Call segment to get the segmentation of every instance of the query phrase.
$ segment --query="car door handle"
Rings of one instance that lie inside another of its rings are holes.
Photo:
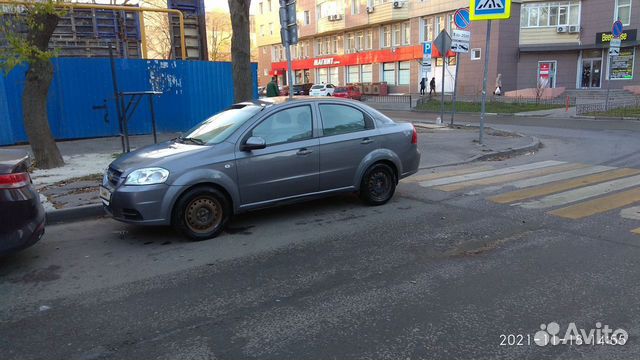
[[[361,144],[369,144],[373,142],[374,142],[374,140],[367,137],[368,138],[364,138],[361,142]]]
[[[308,155],[312,153],[314,151],[310,150],[306,149],[307,148],[302,148],[295,154],[302,156]]]

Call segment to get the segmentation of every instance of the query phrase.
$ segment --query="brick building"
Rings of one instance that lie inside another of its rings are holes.
[[[578,89],[622,88],[626,86],[640,86],[636,50],[639,44],[636,31],[640,18],[640,0],[579,0],[545,1],[513,0],[511,20],[495,21],[493,25],[489,78],[491,86],[498,73],[502,74],[505,91],[535,87],[540,80],[548,87]],[[469,0],[297,0],[300,43],[292,48],[294,79],[296,83],[321,82],[338,84],[387,81],[391,93],[415,93],[419,88],[423,41],[432,41],[443,28],[449,32],[456,27],[452,17],[456,9],[469,6]],[[286,84],[286,64],[284,48],[280,45],[279,0],[258,0],[256,15],[256,32],[258,48],[259,84],[265,85],[273,75],[278,76],[280,83]],[[459,55],[459,92],[474,96],[481,90],[486,22],[472,22],[471,52]],[[613,19],[620,19],[625,25],[620,56],[611,62],[607,51]],[[445,90],[449,91],[453,88],[455,58],[450,56],[445,69]],[[439,89],[443,62],[438,58],[429,77],[436,77]]]

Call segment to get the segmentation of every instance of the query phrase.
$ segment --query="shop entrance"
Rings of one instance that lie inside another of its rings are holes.
[[[582,58],[581,63],[580,87],[584,89],[595,88],[601,88],[602,64],[602,56],[601,51],[585,51]]]

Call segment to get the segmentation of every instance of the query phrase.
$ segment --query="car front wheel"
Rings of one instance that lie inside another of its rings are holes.
[[[179,199],[174,208],[173,222],[175,228],[186,236],[195,241],[199,241],[213,238],[220,234],[229,218],[231,212],[229,202],[221,192],[213,187],[209,186],[201,186],[189,190]]]
[[[376,206],[385,204],[392,198],[395,192],[396,184],[396,179],[395,174],[391,167],[385,164],[379,163],[372,166],[366,171],[362,179],[359,195],[365,203]]]

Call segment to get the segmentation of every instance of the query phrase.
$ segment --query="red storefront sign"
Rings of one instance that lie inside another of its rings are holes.
[[[367,51],[350,54],[328,56],[309,59],[297,60],[292,61],[292,66],[293,70],[311,69],[316,68],[338,66],[347,66],[365,64],[417,60],[423,58],[423,45],[416,45],[418,46],[402,47],[392,50],[391,49]],[[286,61],[272,63],[270,75],[275,75],[281,71],[285,71],[287,67]],[[432,53],[432,58],[438,58],[442,56],[437,49],[433,48]],[[449,51],[446,57],[453,57],[456,53]]]
[[[540,66],[539,75],[541,79],[548,79],[550,74],[550,63],[541,63]]]

